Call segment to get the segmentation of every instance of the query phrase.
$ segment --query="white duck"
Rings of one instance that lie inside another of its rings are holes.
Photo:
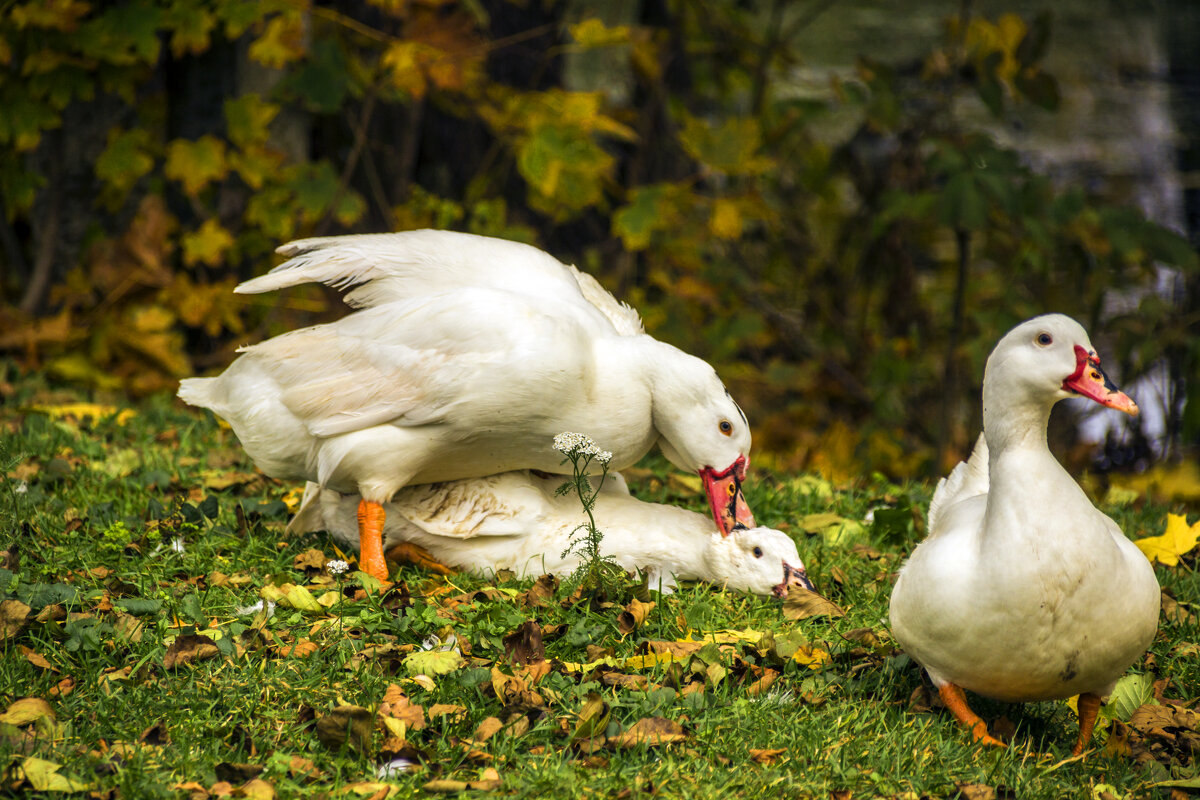
[[[255,293],[315,281],[350,290],[344,300],[361,309],[338,321],[288,333],[242,349],[243,354],[219,377],[182,380],[178,396],[188,403],[209,408],[228,422],[253,460],[266,474],[285,480],[308,479],[341,493],[360,493],[359,532],[365,570],[380,578],[387,578],[381,547],[384,502],[405,485],[477,477],[517,469],[561,470],[561,456],[550,447],[555,434],[581,430],[613,453],[612,470],[632,465],[657,443],[673,465],[700,474],[720,531],[755,525],[740,488],[747,467],[751,436],[746,419],[709,364],[645,334],[636,312],[613,299],[594,279],[529,245],[460,233],[424,230],[401,233],[302,240],[279,248],[290,259],[266,275],[239,285],[236,292]]]
[[[512,570],[519,578],[575,571],[581,556],[567,552],[576,529],[587,520],[575,495],[555,493],[565,478],[516,471],[481,478],[405,487],[387,504],[384,531],[386,551],[406,542],[418,545],[439,561],[487,576],[501,569]],[[783,532],[768,528],[738,529],[724,537],[706,516],[680,508],[641,501],[631,496],[622,476],[610,473],[597,496],[593,514],[604,535],[600,550],[629,572],[640,569],[648,573],[650,587],[670,591],[680,580],[701,580],[759,594],[783,596],[791,584],[814,590],[793,541]],[[288,526],[292,534],[325,529],[349,547],[357,548],[356,496],[339,494],[309,482],[300,511]]]
[[[1136,416],[1137,405],[1109,381],[1083,327],[1067,316],[1052,314],[1029,319],[1002,337],[987,361],[983,386],[984,431],[971,457],[938,484],[929,511],[927,538],[917,547],[901,571],[891,598],[890,619],[896,640],[929,674],[949,710],[983,743],[1001,745],[968,706],[962,689],[1011,703],[1078,696],[1080,734],[1073,752],[1079,754],[1090,739],[1098,707],[1120,676],[1150,644],[1156,630],[1160,593],[1151,565],[1114,522],[1098,510],[1047,449],[1046,431],[1050,410],[1059,400],[1079,395]]]

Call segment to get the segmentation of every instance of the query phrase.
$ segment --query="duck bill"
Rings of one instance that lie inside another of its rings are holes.
[[[1075,372],[1063,381],[1062,386],[1064,390],[1086,397],[1102,405],[1113,408],[1136,417],[1139,412],[1138,406],[1131,398],[1115,386],[1100,367],[1099,357],[1076,344],[1075,349],[1077,364]]]
[[[735,462],[722,472],[718,473],[712,467],[706,467],[699,471],[710,506],[715,521],[723,536],[727,536],[735,529],[755,527],[756,523],[742,492],[741,485],[746,473],[746,460],[744,456],[740,456]]]
[[[782,582],[773,588],[773,595],[782,598],[786,597],[790,586],[799,586],[811,592],[816,592],[815,586],[808,577],[804,566],[796,567],[785,561],[783,563],[784,577]]]

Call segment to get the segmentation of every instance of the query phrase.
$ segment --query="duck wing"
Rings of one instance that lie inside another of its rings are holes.
[[[500,291],[471,289],[364,309],[335,322],[287,333],[243,349],[244,359],[268,374],[280,390],[280,400],[314,437],[331,437],[387,423],[406,427],[445,422],[452,417],[471,425],[470,414],[511,414],[532,396],[565,396],[585,385],[591,357],[588,334],[573,319],[547,313],[528,299]]]
[[[591,276],[561,262],[536,247],[512,241],[457,232],[426,229],[396,233],[313,238],[294,241],[277,249],[289,259],[265,275],[238,285],[236,293],[260,293],[315,281],[348,290],[343,299],[352,307],[365,308],[418,296],[470,287],[506,289],[585,315],[599,314],[610,329],[621,335],[634,335],[645,332],[637,312],[617,300]]]
[[[981,433],[968,460],[957,465],[948,476],[939,480],[930,503],[927,520],[928,537],[950,528],[947,522],[951,508],[963,501],[988,494],[989,488],[988,461],[989,457],[985,436]]]

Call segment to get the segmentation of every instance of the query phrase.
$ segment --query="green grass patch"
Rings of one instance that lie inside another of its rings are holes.
[[[290,487],[258,475],[228,429],[163,397],[148,400],[119,417],[102,409],[53,410],[82,399],[52,392],[34,380],[12,386],[0,419],[0,524],[3,565],[0,569],[0,760],[5,788],[127,797],[424,796],[438,790],[525,797],[954,797],[1081,798],[1167,796],[1159,781],[1196,781],[1196,733],[1182,707],[1161,734],[1110,722],[1085,760],[1069,760],[1076,720],[1065,702],[1007,706],[973,697],[977,712],[1009,731],[1013,747],[979,751],[945,711],[929,707],[928,682],[890,639],[886,619],[893,574],[920,537],[931,485],[868,480],[836,487],[812,475],[757,475],[747,497],[762,523],[790,531],[818,588],[846,611],[845,616],[790,619],[783,603],[693,584],[670,596],[645,595],[631,583],[614,604],[572,602],[564,586],[552,597],[529,581],[438,575],[407,566],[390,592],[365,594],[355,574],[330,575],[323,563],[342,556],[327,535],[284,536]],[[1194,558],[1157,575],[1178,604],[1147,655],[1129,674],[1146,677],[1122,717],[1156,693],[1185,707],[1197,700],[1200,673],[1195,616],[1200,599]],[[701,497],[659,459],[629,473],[636,495],[702,510]],[[1140,500],[1105,510],[1137,536],[1161,533],[1168,513],[1185,510]],[[655,602],[635,631],[622,633],[620,613],[637,599]],[[516,664],[535,631],[547,666]],[[381,779],[381,768],[399,757],[411,765]],[[271,614],[253,607],[266,595],[281,598]]]

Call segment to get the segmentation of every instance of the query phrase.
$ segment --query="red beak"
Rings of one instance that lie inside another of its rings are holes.
[[[1074,348],[1077,360],[1076,370],[1064,380],[1062,386],[1064,390],[1081,395],[1101,404],[1134,416],[1138,415],[1139,409],[1132,399],[1114,385],[1100,368],[1100,361],[1097,355],[1089,352],[1077,344]]]
[[[711,467],[702,468],[699,473],[709,500],[714,519],[723,536],[727,536],[736,528],[755,528],[755,521],[741,490],[741,483],[745,476],[747,465],[745,456],[740,456],[735,462],[719,474]]]

